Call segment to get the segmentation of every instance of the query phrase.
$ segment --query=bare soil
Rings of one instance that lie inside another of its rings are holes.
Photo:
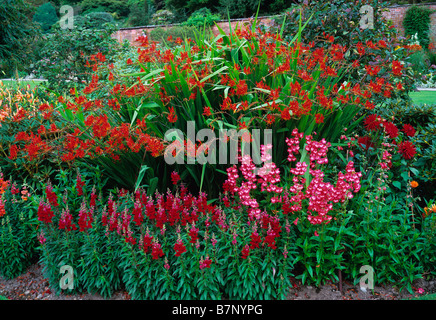
[[[293,286],[289,291],[288,300],[398,300],[414,298],[423,295],[417,290],[421,287],[424,291],[423,294],[427,294],[436,292],[436,279],[428,281],[421,279],[416,280],[413,285],[414,293],[412,294],[405,289],[400,291],[394,285],[379,286],[375,286],[374,290],[363,292],[360,288],[345,280],[342,285],[342,292],[340,292],[337,283],[328,282],[318,288],[313,286],[303,285],[298,280],[292,279]],[[12,300],[104,300],[104,298],[97,294],[87,294],[73,295],[63,294],[57,295],[50,289],[48,279],[44,278],[42,271],[42,266],[38,264],[34,264],[28,268],[27,272],[14,279],[6,280],[0,276],[0,295]],[[130,297],[126,291],[117,291],[109,300],[130,300]]]

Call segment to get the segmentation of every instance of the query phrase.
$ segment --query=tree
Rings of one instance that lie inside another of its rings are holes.
[[[16,71],[24,69],[24,62],[28,62],[33,55],[33,46],[40,35],[39,29],[35,23],[27,17],[32,13],[32,7],[22,0],[2,0],[0,7],[0,76],[10,76]]]
[[[44,3],[44,4],[38,7],[33,17],[33,21],[39,23],[41,26],[43,32],[47,32],[51,27],[54,24],[58,21],[58,18],[55,7],[50,3]]]

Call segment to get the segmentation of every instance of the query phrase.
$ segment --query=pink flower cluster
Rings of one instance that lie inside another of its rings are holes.
[[[305,136],[305,149],[308,155],[308,164],[304,161],[297,162],[295,166],[290,169],[292,185],[286,190],[280,186],[280,171],[272,161],[267,152],[272,146],[263,146],[262,153],[263,167],[258,169],[257,174],[254,173],[256,169],[249,156],[244,156],[239,169],[242,173],[240,177],[236,164],[227,170],[228,178],[225,183],[225,190],[233,197],[238,198],[241,205],[246,207],[250,220],[260,221],[261,226],[268,230],[265,240],[267,245],[274,249],[274,239],[280,234],[280,230],[273,227],[281,225],[273,220],[277,217],[261,211],[258,201],[251,191],[256,189],[262,193],[268,193],[260,197],[270,199],[272,203],[280,203],[282,208],[281,212],[286,215],[301,212],[307,205],[308,220],[313,224],[319,224],[329,221],[333,218],[329,214],[335,203],[342,202],[353,197],[353,192],[357,193],[360,189],[360,182],[361,174],[355,171],[353,162],[348,163],[344,173],[339,173],[335,184],[324,182],[324,172],[316,167],[328,163],[327,153],[331,144],[324,139],[317,141],[313,140],[312,136]],[[295,128],[292,133],[292,138],[287,138],[286,142],[288,146],[288,161],[298,161],[296,156],[300,150],[300,141],[304,136]],[[252,234],[252,247],[258,243],[257,233]],[[231,202],[226,198],[227,203]]]

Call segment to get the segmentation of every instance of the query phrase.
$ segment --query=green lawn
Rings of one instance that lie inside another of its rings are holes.
[[[419,92],[410,92],[410,96],[412,99],[414,103],[419,104],[424,104],[422,103],[431,104],[436,104],[436,91],[421,91]]]
[[[0,300],[8,300],[6,297],[2,296],[0,296]]]
[[[25,80],[21,81],[11,80],[0,80],[1,81],[2,81],[5,86],[11,89],[19,87],[24,88],[28,85],[30,85],[31,90],[32,89],[39,84],[43,82],[44,81],[36,80]]]

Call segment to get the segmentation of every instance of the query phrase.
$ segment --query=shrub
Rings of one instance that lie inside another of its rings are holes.
[[[18,71],[22,71],[27,64],[34,59],[34,53],[35,49],[34,44],[39,40],[40,32],[38,26],[32,19],[27,17],[32,13],[31,8],[24,0],[9,0],[1,2],[0,11],[0,73],[1,77],[16,76]]]
[[[406,35],[412,36],[417,34],[420,43],[423,48],[428,48],[430,41],[429,37],[430,19],[430,15],[436,11],[431,9],[420,6],[411,6],[406,12],[405,16],[403,20],[403,25]]]
[[[48,32],[52,25],[54,25],[58,20],[58,18],[55,7],[50,3],[48,2],[49,3],[45,3],[38,7],[33,17],[33,21],[39,23],[41,26],[43,32]]]
[[[215,24],[214,23],[214,22],[220,20],[220,16],[217,14],[212,14],[212,12],[207,8],[202,8],[192,13],[191,15],[186,22],[182,23],[182,25],[198,27],[197,28],[209,27]]]
[[[93,28],[94,29],[98,29],[105,28],[105,23],[111,24],[115,24],[115,21],[113,17],[110,13],[106,12],[92,12],[88,13],[83,16],[75,16],[75,18],[74,22],[76,27],[83,27],[87,29]]]
[[[84,16],[85,20],[72,30],[57,27],[53,29],[51,34],[46,34],[44,44],[40,49],[38,53],[40,59],[33,67],[37,75],[43,77],[48,80],[48,84],[50,88],[58,87],[61,91],[75,86],[82,87],[84,82],[91,80],[91,76],[85,66],[88,56],[96,52],[96,51],[109,56],[109,53],[119,50],[121,46],[116,40],[111,37],[117,28],[111,24],[106,24],[102,29],[100,24],[98,29],[94,29],[95,21],[91,16]]]

